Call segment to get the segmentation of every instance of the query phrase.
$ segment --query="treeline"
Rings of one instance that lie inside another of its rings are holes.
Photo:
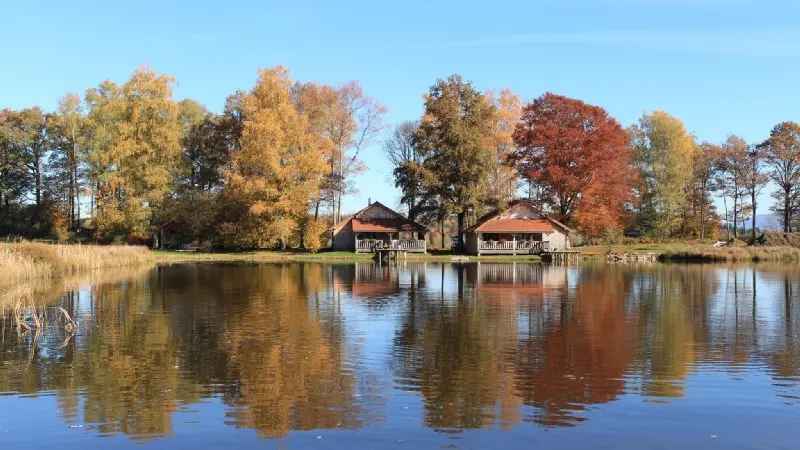
[[[261,71],[252,89],[230,94],[221,113],[214,113],[192,99],[173,100],[174,78],[141,67],[121,86],[108,80],[80,95],[66,94],[52,113],[38,108],[0,111],[0,234],[34,238],[149,241],[164,224],[178,223],[187,240],[231,248],[302,247],[314,250],[327,245],[327,228],[341,219],[343,198],[356,192],[353,177],[367,169],[360,154],[383,137],[385,108],[354,81],[335,86],[293,81],[286,69],[280,67]],[[528,196],[553,216],[591,237],[615,236],[634,226],[655,237],[706,238],[716,236],[721,218],[734,225],[756,217],[758,196],[770,179],[776,184],[774,211],[778,212],[786,232],[800,227],[800,126],[790,121],[777,125],[765,141],[754,145],[732,135],[723,143],[698,142],[679,119],[660,111],[646,114],[627,130],[602,108],[548,92],[526,105],[510,90],[482,92],[456,74],[436,82],[425,96],[425,112],[419,120],[402,123],[388,131],[383,146],[402,196],[400,202],[409,217],[441,230],[452,215],[461,229],[484,213],[519,196]],[[715,195],[723,199],[724,211],[714,208]]]
[[[257,248],[292,245],[315,249],[321,247],[329,221],[339,221],[343,197],[355,191],[352,176],[366,169],[359,157],[362,150],[374,143],[382,129],[386,108],[365,93],[356,81],[336,86],[293,82],[286,69],[281,67],[260,71],[258,80],[249,92],[237,91],[227,98],[223,113],[215,114],[194,100],[174,101],[172,91],[175,79],[141,67],[123,86],[107,81],[87,91],[82,99],[77,93],[64,95],[56,112],[47,113],[37,107],[16,111],[0,111],[0,233],[36,238],[49,237],[61,240],[80,235],[96,240],[149,241],[163,224],[178,222],[190,240],[209,242],[231,248]]]
[[[443,223],[450,214],[458,215],[459,229],[493,207],[509,201],[521,191],[557,219],[592,237],[618,237],[628,227],[655,237],[706,239],[718,236],[721,221],[728,222],[728,238],[736,237],[739,224],[751,219],[753,232],[750,238],[754,240],[758,197],[770,180],[777,185],[771,209],[781,216],[780,222],[786,232],[800,228],[800,126],[790,121],[776,125],[764,142],[750,143],[732,134],[722,143],[699,142],[680,120],[660,110],[644,114],[636,124],[625,128],[602,108],[549,92],[524,105],[512,91],[481,93],[458,76],[437,81],[425,98],[425,113],[419,121],[403,123],[395,129],[384,147],[394,166],[395,181],[410,216],[428,223]],[[715,208],[714,197],[723,199],[723,212]]]

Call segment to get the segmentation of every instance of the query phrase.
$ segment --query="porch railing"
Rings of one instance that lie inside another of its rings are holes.
[[[549,242],[545,241],[479,241],[479,251],[503,251],[514,252],[539,253],[549,250]]]
[[[371,250],[381,241],[375,240],[356,240],[356,249],[359,250]]]
[[[426,240],[415,240],[401,240],[391,241],[392,248],[397,248],[401,250],[424,250],[426,247]]]

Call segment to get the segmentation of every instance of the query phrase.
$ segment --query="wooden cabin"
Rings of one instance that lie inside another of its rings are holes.
[[[426,235],[428,231],[427,227],[410,220],[399,213],[378,202],[374,202],[332,228],[333,235],[332,244],[333,250],[340,251],[353,251],[357,253],[369,253],[374,252],[379,248],[389,248],[414,253],[426,253]]]
[[[482,217],[471,227],[466,230],[466,238],[465,243],[467,253],[478,255],[508,255],[539,254],[545,252],[558,252],[568,250],[570,246],[569,235],[570,229],[566,226],[544,214],[529,200],[514,200],[506,209],[493,211]]]

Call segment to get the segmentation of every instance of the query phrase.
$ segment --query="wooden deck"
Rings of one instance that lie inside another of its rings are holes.
[[[556,264],[571,264],[580,262],[581,250],[564,250],[562,251],[552,251],[542,252],[541,255],[542,261],[551,263]]]
[[[357,240],[355,248],[356,253],[374,253],[380,251],[390,251],[416,253],[426,253],[426,241],[424,240],[408,239],[410,240],[394,240],[388,245],[381,241]]]

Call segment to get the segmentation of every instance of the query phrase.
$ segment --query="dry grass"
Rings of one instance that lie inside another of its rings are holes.
[[[45,279],[52,279],[107,268],[133,267],[153,262],[155,258],[146,247],[120,246],[52,245],[39,243],[20,243],[18,244],[0,244],[0,292],[17,285],[22,285]]]
[[[800,262],[800,249],[791,247],[774,247],[751,246],[745,247],[702,248],[698,249],[686,249],[678,251],[667,251],[662,253],[660,257],[662,261],[682,262]]]

